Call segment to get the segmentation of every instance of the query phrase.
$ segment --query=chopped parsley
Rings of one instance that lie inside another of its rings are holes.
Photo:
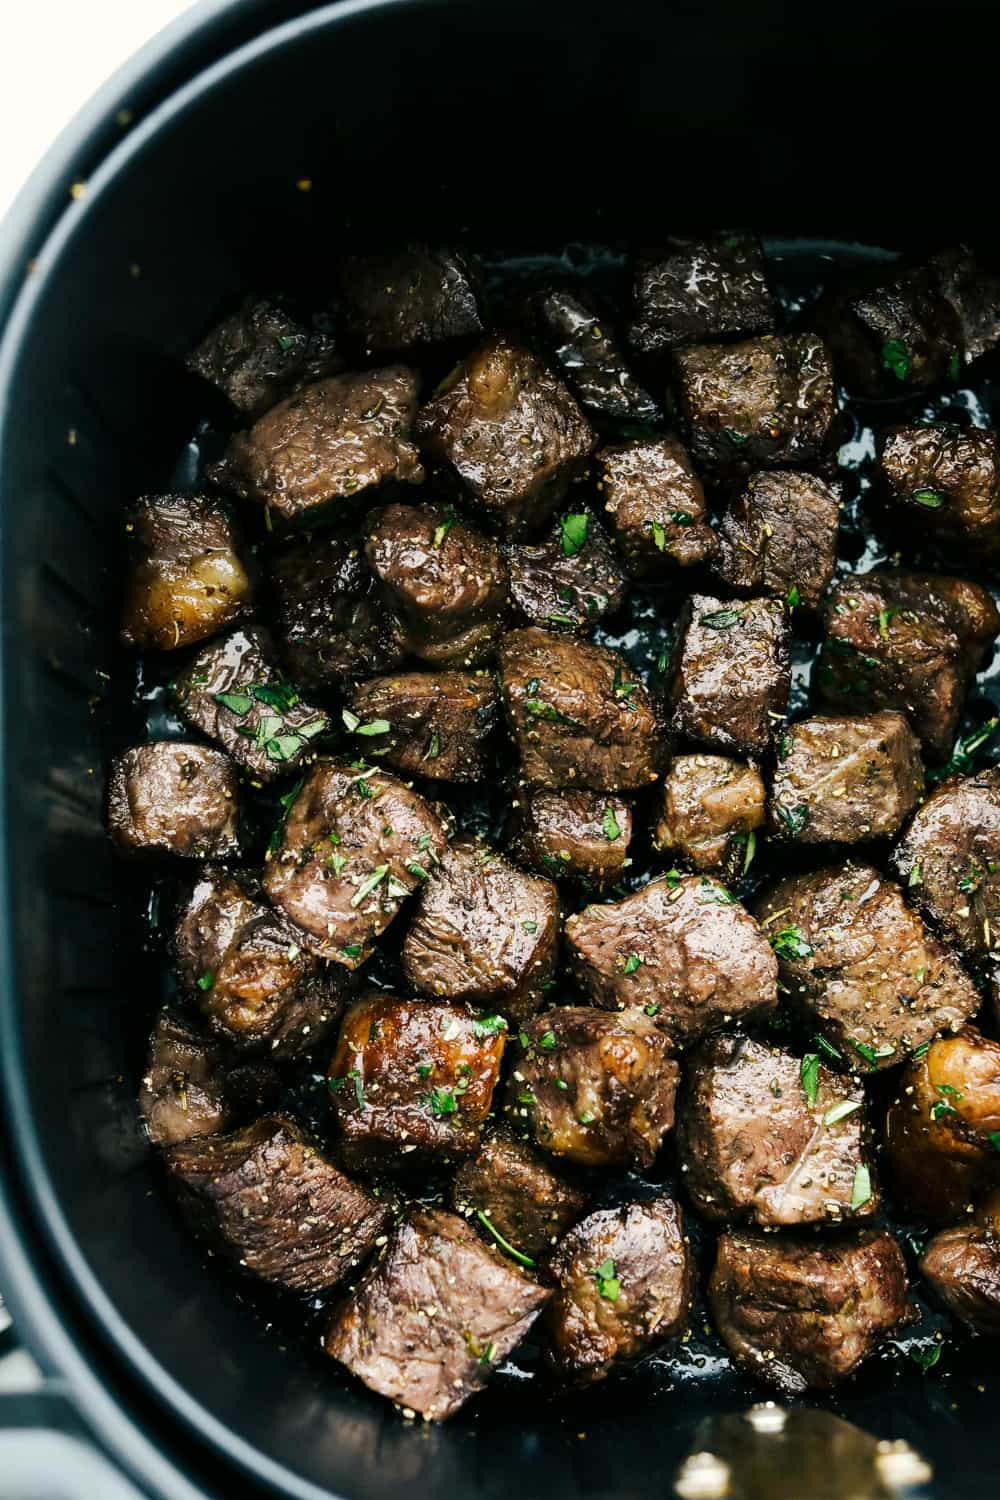
[[[356,958],[360,956],[362,949],[360,944],[348,944],[341,949],[342,955],[350,959]]]
[[[664,552],[666,545],[666,532],[664,526],[658,521],[649,522],[655,546],[659,551]]]
[[[620,1281],[616,1274],[615,1261],[609,1257],[592,1273],[596,1281],[599,1295],[606,1300],[617,1301],[620,1293]]]
[[[910,357],[905,343],[897,339],[892,339],[884,342],[882,348],[882,367],[900,381],[905,381],[910,368]]]
[[[851,1195],[850,1208],[855,1211],[866,1205],[872,1198],[872,1188],[870,1171],[867,1165],[859,1163],[856,1168]]]
[[[728,629],[736,625],[744,613],[744,609],[728,608],[706,614],[699,617],[699,624],[708,628],[716,630]]]
[[[926,1373],[936,1365],[940,1359],[942,1346],[936,1343],[929,1347],[921,1349],[911,1349],[910,1354],[911,1359]]]
[[[786,601],[790,609],[794,609],[800,606],[801,602],[801,595],[798,586],[793,584],[788,590],[786,596]]]
[[[778,958],[790,962],[811,957],[815,951],[806,941],[796,925],[788,925],[770,936],[770,943]]]
[[[428,747],[423,757],[424,760],[436,759],[440,754],[441,744],[439,732],[434,731],[431,736]]]
[[[536,1264],[535,1260],[519,1251],[506,1240],[500,1232],[492,1223],[488,1215],[481,1210],[476,1210],[476,1216],[503,1250],[514,1260],[528,1268],[533,1268]]]
[[[851,1045],[867,1063],[870,1069],[875,1069],[879,1060],[892,1056],[895,1052],[895,1047],[890,1044],[884,1044],[876,1049],[865,1043],[852,1040]]]
[[[993,1148],[998,1152],[1000,1152],[1000,1132],[990,1132],[988,1138]]]
[[[435,1088],[426,1097],[429,1109],[436,1118],[444,1118],[456,1114],[458,1110],[458,1103],[454,1091],[449,1088]]]
[[[800,837],[809,821],[810,813],[807,804],[799,804],[793,807],[777,804],[776,811],[790,838],[796,839]]]
[[[503,1016],[493,1014],[476,1017],[473,1021],[473,1033],[478,1042],[507,1031],[507,1023]]]
[[[623,974],[630,975],[636,972],[641,966],[643,961],[638,953],[633,952],[627,956],[622,964]]]
[[[978,751],[982,749],[992,737],[1000,724],[1000,717],[993,717],[978,729],[966,737],[957,741],[951,758],[941,767],[928,772],[928,781],[936,783],[950,776],[969,773],[973,768]]]
[[[547,1030],[539,1039],[539,1046],[545,1050],[553,1050],[556,1046],[557,1041],[555,1032],[551,1030]]]
[[[749,440],[749,434],[742,433],[735,429],[727,426],[723,428],[723,432],[730,441],[737,445],[741,445],[745,443]]]
[[[214,975],[212,971],[206,970],[197,979],[197,985],[200,990],[207,993],[214,987]]]
[[[565,556],[571,557],[577,554],[585,545],[588,533],[589,517],[588,513],[570,513],[560,519],[560,528],[563,551]]]
[[[713,904],[726,906],[735,904],[735,898],[725,888],[709,877],[702,877],[701,880],[698,900],[699,904]]]
[[[817,1053],[810,1053],[803,1057],[800,1068],[800,1079],[803,1092],[810,1107],[815,1106],[818,1092],[818,1073],[820,1060]]]
[[[670,520],[676,525],[683,528],[694,524],[696,518],[689,513],[684,511],[675,510],[670,513]]]
[[[388,874],[388,864],[376,866],[371,872],[360,884],[351,900],[351,907],[356,910],[371,893],[375,890]]]
[[[619,839],[622,834],[622,830],[617,821],[613,807],[608,805],[605,809],[602,826],[604,837],[610,842]]]
[[[941,492],[928,488],[922,488],[912,492],[910,498],[916,504],[928,509],[941,509],[945,503],[945,497]]]
[[[847,1118],[862,1108],[861,1102],[857,1100],[843,1099],[826,1111],[822,1118],[823,1126],[832,1126]]]
[[[831,1060],[841,1063],[845,1061],[844,1057],[840,1050],[821,1035],[817,1034],[815,1038],[815,1042],[817,1049]]]
[[[913,888],[918,887],[923,884],[922,868],[922,864],[918,862],[913,865],[910,871],[907,882],[908,888]]]
[[[298,779],[291,789],[279,797],[280,811],[276,825],[272,832],[267,851],[268,855],[274,855],[280,846],[282,832],[292,807],[304,785],[304,777]]]
[[[439,549],[453,525],[454,525],[457,518],[454,512],[450,511],[442,522],[437,525],[434,531],[433,538],[433,546]]]
[[[757,841],[755,830],[751,830],[746,836],[746,846],[745,855],[742,867],[742,874],[746,875],[755,857]]]

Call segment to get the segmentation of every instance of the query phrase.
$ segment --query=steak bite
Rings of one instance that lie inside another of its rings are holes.
[[[868,865],[846,864],[783,879],[754,905],[779,959],[780,979],[791,1001],[817,1025],[822,1036],[841,1053],[848,1068],[858,1066],[859,1057],[871,1070],[894,1066],[941,1031],[957,1032],[980,1005],[978,992],[953,956],[906,906],[900,889]]]
[[[453,509],[444,506],[392,504],[374,512],[369,519],[365,553],[390,610],[402,619],[409,650],[434,665],[472,666],[489,654],[501,630],[510,578],[498,544],[455,516]]]
[[[655,420],[658,414],[655,402],[641,386],[627,364],[613,331],[588,292],[568,284],[545,287],[532,300],[532,312],[542,338],[584,407],[605,417],[644,421]]]
[[[736,336],[768,332],[774,327],[775,307],[767,282],[763,249],[757,236],[744,230],[733,233],[719,233],[700,239],[669,238],[663,247],[645,252],[636,262],[633,292],[635,315],[629,336],[633,346],[643,354],[657,355],[686,344]]]
[[[814,462],[835,446],[836,401],[830,353],[822,341],[811,333],[766,336],[731,345],[702,345],[679,350],[673,356],[675,400],[690,455],[699,469],[735,473]]]
[[[742,593],[772,595],[811,612],[817,610],[834,574],[837,558],[840,500],[836,491],[822,479],[808,473],[783,469],[751,475],[742,492],[725,511],[720,528],[721,556],[717,573],[729,588]]]
[[[791,1397],[812,1389],[828,1389],[848,1376],[911,1315],[904,1258],[894,1239],[884,1231],[868,1229],[826,1240],[745,1230],[722,1234],[708,1289],[713,1319],[735,1363],[751,1375]]]
[[[470,261],[457,251],[414,243],[380,254],[342,256],[335,271],[340,296],[339,315],[347,334],[365,355],[388,355],[416,351],[478,335],[482,330],[477,279]]]
[[[521,1051],[508,1082],[504,1110],[514,1127],[525,1130],[545,1151],[585,1166],[650,1168],[674,1119],[674,1103],[679,1073],[667,1036],[637,1008],[614,1016],[589,1007],[559,1007],[528,1020],[517,1035]]]
[[[671,875],[651,882],[618,902],[589,906],[566,921],[565,934],[572,971],[596,1004],[612,1011],[640,1007],[675,1044],[681,1047],[708,1030],[773,1009],[777,1002],[777,963],[769,944],[750,914],[714,881],[706,877]]]
[[[493,1372],[521,1342],[551,1294],[483,1244],[470,1227],[454,1215],[438,1211],[417,1210],[395,1230],[383,1255],[371,1266],[359,1286],[336,1306],[325,1338],[325,1350],[372,1390],[397,1403],[403,1409],[440,1422],[453,1414],[486,1383]]]
[[[354,499],[361,492],[390,480],[418,484],[425,478],[417,450],[409,440],[417,405],[418,379],[413,370],[397,365],[377,370],[338,375],[308,385],[271,408],[247,430],[233,435],[223,459],[208,470],[212,482],[246,500],[259,501],[283,522],[310,522],[322,507]]]
[[[494,678],[486,672],[439,671],[417,671],[370,679],[357,686],[349,698],[350,714],[359,721],[358,732],[375,725],[389,726],[377,741],[381,761],[408,775],[419,775],[443,781],[474,782],[484,779],[491,768],[491,749],[500,718],[499,698]]]
[[[634,824],[631,806],[620,797],[584,791],[546,792],[520,792],[510,831],[510,851],[515,858],[556,879],[576,879],[597,890],[612,884],[624,873]]]
[[[196,744],[177,741],[160,741],[132,747],[113,759],[108,776],[108,825],[117,851],[126,854],[168,854],[181,857],[223,859],[238,854],[240,848],[238,782],[234,765],[222,752]]]
[[[959,377],[962,355],[962,327],[956,311],[943,294],[941,283],[931,264],[915,266],[896,265],[881,269],[831,294],[817,311],[834,355],[839,376],[854,392],[873,398],[903,394]]]
[[[284,396],[303,385],[337,373],[345,366],[331,335],[302,325],[278,303],[251,296],[232,314],[216,325],[186,358],[186,368],[218,390],[238,416],[247,421],[255,420]]]
[[[790,725],[782,739],[771,790],[770,821],[774,836],[803,843],[837,842],[852,843],[895,834],[920,799],[925,785],[919,743],[902,713],[885,711],[858,717],[816,717]]]
[[[954,311],[960,327],[964,362],[966,366],[1000,346],[1000,275],[977,262],[973,254],[963,245],[944,250],[930,258],[929,265],[942,295]],[[949,379],[952,372],[953,364],[949,367]]]
[[[657,778],[667,752],[653,698],[620,654],[610,649],[561,637],[533,626],[508,634],[500,651],[501,693],[507,718],[521,757],[522,776],[529,785],[551,788],[584,787],[599,791],[637,790]]]
[[[276,664],[273,640],[261,626],[235,630],[204,648],[177,678],[174,685],[179,712],[188,723],[218,742],[255,783],[267,782],[297,769],[314,754],[312,742],[331,727],[326,713],[302,701],[296,689],[284,679]]]
[[[989,1337],[1000,1337],[1000,1192],[994,1192],[980,1207],[972,1223],[959,1224],[940,1233],[929,1241],[920,1260],[920,1271],[947,1309],[980,1334]]]
[[[144,495],[128,512],[126,523],[128,557],[120,636],[124,644],[142,650],[171,650],[199,642],[250,613],[253,591],[234,526],[224,501],[201,494]]]
[[[510,1020],[519,1020],[538,1009],[555,968],[559,936],[559,897],[553,882],[522,871],[490,847],[468,836],[451,842],[421,888],[413,920],[403,944],[402,963],[407,980],[419,993],[449,1000],[472,1002],[501,1010]]]
[[[181,901],[173,940],[179,986],[196,1002],[211,1029],[243,1051],[265,1050],[274,1058],[287,1058],[311,1051],[334,1029],[345,1007],[349,989],[348,976],[303,951],[300,931],[267,904],[254,876],[208,864]]]
[[[589,1195],[560,1174],[527,1143],[500,1129],[486,1136],[477,1155],[460,1165],[451,1185],[451,1203],[457,1212],[486,1218],[489,1228],[527,1257],[538,1257],[558,1240],[584,1212]]]
[[[306,777],[284,823],[279,848],[267,867],[263,885],[270,901],[296,926],[301,944],[312,953],[356,969],[370,956],[372,945],[398,913],[402,903],[426,877],[427,868],[444,852],[445,838],[440,817],[425,800],[397,778],[374,767],[328,760],[316,764]]]
[[[391,1209],[325,1159],[316,1143],[287,1117],[267,1115],[241,1131],[175,1145],[164,1153],[167,1175],[190,1226],[220,1254],[263,1279],[299,1293],[314,1295],[332,1286],[363,1264],[391,1223]]]
[[[329,1071],[331,1100],[341,1131],[343,1160],[354,1169],[377,1170],[424,1164],[435,1159],[451,1160],[475,1153],[497,1083],[506,1039],[506,1025],[499,1015],[477,1017],[467,1006],[400,999],[384,991],[372,991],[354,1003],[346,1013]]]
[[[602,1379],[615,1367],[684,1332],[695,1289],[695,1268],[678,1204],[665,1196],[592,1213],[567,1234],[556,1250],[549,1267],[557,1286],[544,1318],[549,1341],[546,1351],[550,1366],[560,1379],[583,1384]]]
[[[924,424],[893,428],[884,435],[880,458],[880,473],[894,519],[911,533],[927,535],[948,550],[981,563],[984,548],[992,558],[1000,545],[1000,449],[994,432],[976,428],[961,429],[949,424]]]
[[[669,695],[672,706],[672,727],[679,736],[728,753],[758,757],[766,752],[786,712],[790,687],[789,624],[783,607],[774,599],[752,599],[739,604],[695,593],[679,619]]]
[[[558,631],[589,632],[606,616],[616,614],[626,599],[628,579],[601,525],[586,511],[562,515],[545,539],[535,544],[507,544],[504,551],[510,574],[510,601],[519,620]]]
[[[748,1219],[766,1228],[870,1218],[880,1208],[864,1134],[864,1087],[824,1066],[815,1053],[802,1059],[785,1050],[740,1036],[724,1035],[705,1042],[690,1059],[685,1088],[678,1102],[678,1145],[686,1185],[697,1211],[715,1222]]]
[[[419,413],[415,431],[424,451],[434,458],[448,462],[491,518],[513,537],[535,532],[560,502],[570,481],[582,471],[594,443],[594,434],[567,388],[531,352],[497,337],[478,350],[453,372]]]
[[[619,548],[633,578],[671,577],[678,567],[689,567],[716,558],[719,543],[709,523],[703,487],[682,444],[672,436],[658,436],[602,449],[598,456],[601,467],[599,484]]]
[[[277,1077],[268,1066],[238,1066],[232,1053],[217,1039],[207,1037],[174,1012],[166,1009],[159,1014],[150,1039],[146,1068],[140,1086],[139,1109],[150,1141],[156,1146],[169,1146],[182,1141],[229,1130],[266,1107],[277,1088]]]
[[[717,874],[723,879],[735,880],[749,865],[752,859],[757,829],[765,822],[765,786],[758,771],[745,763],[720,756],[696,754],[675,756],[657,794],[653,844],[664,855],[699,872]]]

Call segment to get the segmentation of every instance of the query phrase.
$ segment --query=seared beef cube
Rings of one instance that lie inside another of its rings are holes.
[[[173,741],[159,741],[130,748],[113,760],[109,773],[108,818],[110,831],[117,849],[123,853],[161,853],[184,857],[224,859],[240,852],[237,774],[231,761],[221,752],[196,744]]]
[[[129,557],[120,634],[124,644],[141,649],[170,650],[199,642],[251,612],[252,588],[228,510],[223,501],[202,495],[168,494],[141,497],[127,515],[126,527]]]
[[[365,354],[396,354],[471,337],[482,331],[476,275],[470,262],[460,252],[421,244],[411,244],[387,253],[345,256],[339,261],[336,274],[340,295],[339,316],[347,333]]]
[[[504,550],[510,573],[510,601],[521,620],[557,631],[589,632],[606,616],[615,614],[625,601],[628,579],[600,524],[586,510],[562,516],[545,539],[536,544],[508,544]]]
[[[949,425],[927,424],[896,428],[885,434],[880,461],[882,477],[898,522],[914,535],[926,534],[950,550],[982,563],[984,549],[993,557],[1000,545],[1000,450],[995,433],[977,428],[962,429]]]
[[[685,1088],[678,1103],[678,1147],[683,1164],[685,1184],[699,1213],[716,1222],[749,1219],[765,1228],[869,1218],[880,1208],[864,1137],[864,1087],[827,1068],[814,1053],[802,1059],[787,1051],[743,1037],[726,1035],[709,1040],[689,1059]]]
[[[886,707],[903,711],[930,754],[941,760],[950,750],[965,697],[973,677],[1000,628],[1000,617],[988,592],[968,580],[927,573],[891,570],[848,577],[831,591],[823,614],[826,639],[816,673],[820,700],[832,707],[862,713]]]
[[[818,477],[805,473],[781,469],[752,475],[743,491],[726,511],[720,527],[721,557],[717,573],[730,588],[740,592],[771,595],[786,600],[790,606],[817,611],[836,567],[840,502],[836,491]]]
[[[646,252],[637,261],[634,284],[635,320],[629,333],[632,345],[644,354],[656,355],[686,344],[753,333],[766,333],[774,327],[774,304],[767,284],[763,249],[757,236],[746,231],[719,233],[703,239],[669,238],[663,248]]]
[[[720,756],[698,754],[674,757],[656,802],[657,814],[653,837],[654,847],[666,856],[700,872],[717,874],[724,879],[735,879],[751,864],[757,830],[764,822],[766,788],[758,771],[744,763]]]
[[[217,741],[255,782],[266,782],[296,769],[313,754],[312,742],[331,727],[326,713],[302,701],[294,687],[283,679],[276,665],[273,642],[266,631],[256,626],[234,631],[203,649],[175,681],[175,692],[181,714],[188,723]]]
[[[618,902],[590,906],[567,920],[565,931],[572,969],[596,1004],[609,1009],[642,1008],[676,1044],[683,1045],[710,1029],[772,1009],[777,1003],[777,963],[769,944],[750,914],[720,885],[707,877],[671,875],[651,882]]]
[[[270,585],[274,607],[274,631],[284,660],[294,680],[311,692],[339,688],[348,679],[393,669],[403,660],[407,648],[402,621],[386,606],[377,583],[367,565],[361,542],[322,533],[290,541],[272,554]]]
[[[532,309],[542,337],[583,406],[606,417],[644,421],[655,420],[658,414],[655,402],[641,386],[628,366],[613,332],[588,293],[575,287],[558,285],[545,288],[533,299]]]
[[[947,249],[932,257],[928,263],[944,300],[950,305],[958,320],[965,365],[1000,347],[1000,279],[995,270],[979,265],[972,254],[963,246]],[[953,377],[954,367],[950,362],[949,379]]]
[[[337,1024],[345,1006],[349,987],[343,969],[333,969],[302,950],[299,930],[268,906],[254,877],[208,865],[181,902],[174,938],[178,983],[199,1006],[212,1030],[243,1050],[264,1050],[278,1059],[312,1051]]]
[[[515,857],[556,879],[575,878],[598,890],[613,883],[625,872],[634,819],[630,805],[617,796],[584,791],[572,792],[521,791],[511,833],[510,848]]]
[[[267,1115],[244,1130],[169,1147],[164,1156],[168,1176],[187,1220],[219,1253],[258,1276],[293,1291],[314,1295],[332,1286],[361,1265],[390,1226],[391,1209],[325,1159],[316,1143],[288,1118]]]
[[[919,743],[902,713],[887,711],[856,717],[815,717],[789,726],[781,741],[771,794],[771,830],[777,837],[802,843],[838,842],[853,843],[895,834],[923,794],[924,780]]]
[[[868,865],[846,864],[784,879],[757,901],[755,909],[779,959],[780,978],[790,1001],[805,1012],[851,1069],[865,1063],[871,1069],[890,1067],[942,1031],[956,1032],[979,1007],[977,990],[952,955],[905,905],[900,889]]]
[[[433,458],[447,461],[482,506],[501,527],[515,537],[535,531],[559,503],[570,481],[582,470],[595,441],[593,433],[568,389],[528,351],[498,337],[485,345],[458,368],[419,413],[415,431],[420,444]]]
[[[252,422],[292,390],[343,370],[344,363],[330,334],[305,327],[278,304],[250,296],[236,312],[219,322],[185,360],[188,369],[218,389],[241,418]]]
[[[268,898],[297,927],[301,944],[311,952],[355,969],[370,956],[372,945],[398,913],[402,902],[416,889],[446,846],[442,824],[437,812],[407,785],[376,767],[325,760],[312,768],[290,809],[282,831],[280,847],[268,865],[264,882]]]
[[[695,593],[677,624],[679,646],[674,659],[670,698],[673,705],[673,728],[678,735],[724,752],[752,756],[765,754],[786,711],[790,687],[789,626],[782,605],[773,599],[752,599],[739,604]]]
[[[559,935],[559,897],[553,882],[523,871],[487,845],[465,836],[450,844],[422,887],[413,920],[403,945],[402,962],[408,982],[422,994],[492,1006],[517,1021],[537,1010],[555,967]]]
[[[819,338],[809,333],[762,337],[733,345],[703,345],[681,350],[674,355],[674,393],[692,459],[699,468],[735,472],[811,462],[834,447],[835,397],[830,352]]]
[[[248,430],[233,435],[223,459],[209,470],[211,481],[245,499],[257,500],[285,522],[308,522],[322,506],[354,499],[360,492],[390,480],[418,484],[425,478],[417,450],[409,440],[417,405],[418,378],[412,370],[398,364],[377,370],[339,375],[307,385],[266,412]]]
[[[529,1258],[538,1256],[556,1242],[584,1212],[589,1195],[562,1176],[527,1143],[501,1130],[486,1137],[478,1154],[460,1167],[452,1182],[451,1201],[457,1212],[488,1219],[488,1227]]]
[[[530,627],[509,633],[500,651],[502,697],[506,714],[520,753],[523,778],[531,785],[552,788],[580,786],[600,791],[635,790],[658,778],[667,749],[652,697],[621,655],[610,649],[557,636],[540,628]]]
[[[498,694],[493,677],[485,672],[407,672],[388,677],[373,678],[359,685],[349,698],[350,712],[358,721],[359,734],[376,725],[389,726],[377,739],[380,760],[408,775],[420,775],[443,781],[474,782],[486,778],[491,745],[500,715]]]
[[[818,314],[835,357],[838,375],[854,392],[873,398],[898,395],[958,377],[962,356],[962,332],[958,314],[942,293],[940,282],[931,265],[891,267],[827,297]]]
[[[393,504],[373,513],[369,521],[365,556],[391,610],[402,618],[409,650],[434,665],[472,666],[489,654],[501,629],[509,582],[507,569],[498,544],[456,517],[452,510],[442,506]]]
[[[606,1377],[611,1367],[636,1357],[685,1331],[695,1287],[695,1269],[678,1204],[664,1196],[592,1213],[564,1237],[549,1265],[557,1286],[545,1318],[549,1341],[547,1355],[554,1372],[565,1381],[588,1384]]]
[[[276,1091],[277,1075],[265,1066],[240,1066],[222,1043],[201,1033],[171,1010],[162,1011],[152,1031],[146,1068],[139,1094],[139,1108],[152,1144],[165,1147],[189,1139],[225,1131],[260,1112]]]
[[[530,1019],[517,1034],[521,1052],[508,1083],[504,1109],[514,1127],[527,1130],[540,1148],[585,1166],[650,1167],[674,1121],[674,1103],[679,1073],[667,1036],[639,1009],[613,1015],[588,1007],[559,1007]]]
[[[341,1129],[343,1159],[354,1167],[371,1170],[466,1156],[476,1151],[498,1078],[506,1037],[506,1025],[498,1015],[477,1016],[465,1006],[399,999],[383,991],[371,991],[347,1010],[329,1072],[331,1099]]]
[[[716,1262],[709,1283],[709,1300],[714,1320],[736,1364],[758,1379],[793,1397],[809,1389],[828,1389],[851,1374],[889,1336],[910,1317],[904,1257],[894,1239],[883,1231],[869,1229],[827,1241],[755,1231],[728,1232],[720,1237]]]
[[[486,1384],[492,1373],[522,1341],[551,1294],[485,1245],[461,1218],[439,1211],[416,1211],[395,1231],[383,1256],[373,1264],[355,1292],[348,1295],[335,1309],[326,1335],[325,1350],[372,1390],[430,1420],[445,1420]]]
[[[996,1192],[980,1207],[972,1223],[957,1225],[938,1234],[928,1243],[920,1260],[920,1271],[948,1310],[982,1335],[1000,1338],[1000,1192]]]
[[[716,558],[719,543],[708,521],[703,487],[682,444],[671,436],[645,439],[603,449],[598,456],[601,467],[599,483],[619,548],[633,577],[670,577],[677,567],[688,567]]]

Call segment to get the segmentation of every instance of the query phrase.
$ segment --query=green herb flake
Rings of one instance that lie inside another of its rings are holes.
[[[334,851],[328,858],[327,863],[333,871],[335,875],[339,877],[348,862],[346,856],[338,851]]]
[[[942,508],[945,503],[945,497],[941,492],[928,488],[922,488],[912,492],[910,499],[916,504],[924,508],[935,510]]]
[[[505,1239],[498,1229],[493,1225],[488,1215],[481,1210],[476,1210],[476,1216],[505,1253],[522,1265],[532,1269],[536,1264],[535,1260],[519,1251]]]
[[[361,945],[357,944],[347,944],[341,950],[343,956],[352,959],[359,957],[362,951]]]
[[[432,735],[427,749],[423,757],[424,760],[436,759],[440,754],[441,744],[439,732],[434,731]]]
[[[940,1344],[936,1343],[927,1348],[910,1350],[910,1357],[921,1369],[925,1374],[937,1364],[941,1356],[942,1348]]]
[[[245,716],[250,710],[253,704],[253,699],[249,693],[234,692],[213,695],[214,700],[239,717]]]
[[[994,1150],[1000,1153],[1000,1132],[990,1132],[988,1138]]]
[[[521,924],[523,930],[530,935],[537,933],[538,929],[538,925],[537,921],[531,920],[523,920]]]
[[[457,518],[454,513],[450,513],[442,522],[436,526],[433,536],[433,547],[440,548],[452,526],[454,525]]]
[[[950,381],[955,382],[959,379],[961,367],[961,352],[957,347],[952,353],[950,357],[947,369],[947,374]]]
[[[560,528],[563,551],[565,556],[571,557],[577,554],[585,545],[588,533],[589,517],[587,513],[570,513],[560,519]]]
[[[357,730],[361,722],[358,716],[346,707],[342,709],[341,718],[348,731],[352,733]]]
[[[555,1049],[557,1042],[555,1031],[549,1030],[542,1034],[539,1040],[539,1046],[545,1050],[551,1050]]]
[[[377,719],[358,725],[356,731],[359,735],[368,736],[376,736],[390,733],[392,727],[390,723],[383,719]]]
[[[432,1114],[437,1118],[444,1118],[456,1114],[458,1110],[458,1103],[454,1091],[448,1088],[432,1089],[426,1097],[428,1106]]]
[[[805,1097],[810,1107],[814,1107],[816,1103],[818,1090],[818,1073],[820,1060],[818,1054],[810,1053],[803,1057],[800,1068],[800,1080]]]
[[[661,552],[665,551],[666,543],[666,532],[664,526],[658,521],[653,520],[650,525],[655,546]]]
[[[870,1202],[873,1196],[870,1171],[867,1165],[859,1163],[856,1168],[853,1183],[850,1204],[851,1210],[856,1211]]]
[[[388,873],[388,865],[384,864],[376,867],[360,884],[351,900],[351,908],[358,909],[364,901],[379,885],[385,878]]]
[[[695,524],[695,517],[684,511],[675,510],[670,512],[670,520],[678,527],[684,528]]]
[[[929,771],[927,779],[933,784],[941,781],[951,776],[967,774],[973,770],[977,754],[991,739],[1000,724],[1000,717],[993,717],[971,734],[956,743],[952,756],[944,766]]]
[[[612,1301],[618,1301],[621,1285],[616,1273],[615,1261],[609,1257],[592,1273],[596,1281],[600,1297]]]
[[[622,966],[624,975],[630,975],[636,972],[640,967],[642,963],[642,959],[639,954],[633,952],[627,956]]]
[[[700,616],[698,623],[703,626],[715,630],[721,630],[731,628],[738,623],[744,613],[743,609],[728,608]]]
[[[742,433],[735,429],[727,426],[723,428],[723,432],[730,441],[738,446],[746,443],[749,439],[749,434]]]
[[[495,1014],[488,1014],[477,1017],[473,1020],[473,1033],[477,1041],[482,1041],[507,1031],[507,1022],[502,1016]]]
[[[196,982],[199,989],[207,993],[214,987],[214,975],[212,971],[206,970],[198,978]]]
[[[905,343],[897,339],[892,339],[884,342],[882,348],[882,367],[900,381],[905,380],[910,368],[910,357]]]
[[[742,870],[744,876],[747,874],[755,856],[757,844],[756,831],[752,829],[746,836],[746,847]]]
[[[838,1048],[821,1035],[817,1034],[815,1038],[815,1044],[819,1052],[823,1054],[831,1060],[843,1064],[845,1060],[843,1055]]]
[[[786,596],[786,601],[790,609],[794,609],[800,606],[801,602],[801,595],[798,586],[793,584],[788,590]]]
[[[922,863],[918,862],[913,865],[910,871],[907,882],[908,888],[914,888],[923,885],[922,867]]]
[[[807,805],[801,803],[793,807],[777,804],[776,812],[789,837],[795,839],[800,837],[809,821],[810,811]]]
[[[861,1109],[861,1102],[856,1100],[843,1099],[826,1111],[822,1118],[823,1125],[829,1127],[842,1121]]]
[[[606,840],[610,842],[619,839],[622,834],[622,830],[617,821],[613,807],[608,805],[605,809],[602,826],[603,833]]]
[[[813,957],[814,949],[806,941],[796,925],[788,925],[770,936],[770,943],[777,957],[788,962]]]

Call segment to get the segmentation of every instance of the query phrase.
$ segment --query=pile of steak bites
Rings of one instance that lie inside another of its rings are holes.
[[[194,492],[145,495],[128,512],[122,638],[136,653],[165,654],[181,735],[124,748],[109,771],[109,827],[118,852],[177,876],[170,920],[177,1003],[156,1017],[139,1107],[179,1208],[218,1256],[325,1309],[327,1354],[407,1413],[443,1420],[475,1394],[528,1334],[554,1383],[586,1384],[684,1335],[699,1277],[684,1220],[697,1215],[709,1247],[708,1308],[736,1366],[785,1394],[832,1386],[914,1318],[905,1256],[885,1223],[885,1203],[935,1230],[918,1263],[931,1297],[979,1332],[1000,1334],[1000,769],[976,770],[994,721],[968,733],[968,701],[1000,630],[987,582],[1000,554],[1000,455],[993,431],[963,421],[898,421],[903,397],[945,395],[1000,344],[1000,281],[962,248],[844,276],[797,318],[777,307],[759,240],[736,233],[669,241],[628,261],[628,304],[604,306],[587,277],[487,277],[472,255],[420,244],[339,261],[333,321],[305,322],[282,301],[248,300],[207,335],[187,363],[229,436]],[[895,558],[852,574],[840,559],[845,402],[874,402],[878,448],[865,505]],[[642,664],[604,643],[640,592],[670,643]],[[323,1124],[307,1126],[288,1104],[290,1079],[325,1077]],[[815,654],[811,702],[789,713],[792,653]],[[484,795],[505,809],[487,836],[470,811]],[[914,548],[937,572],[902,566]]]

